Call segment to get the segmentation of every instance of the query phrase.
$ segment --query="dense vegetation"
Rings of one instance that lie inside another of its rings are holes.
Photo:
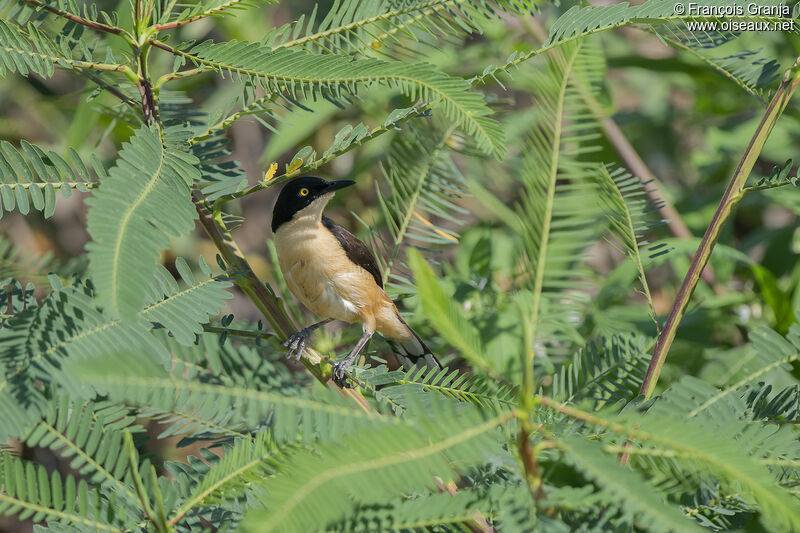
[[[0,478],[0,529],[46,528],[58,531],[716,531],[800,531],[800,329],[799,190],[793,157],[800,137],[800,110],[792,97],[800,82],[798,30],[734,33],[694,23],[786,23],[798,16],[743,12],[723,18],[682,11],[670,0],[605,6],[535,3],[529,0],[337,0],[331,3],[219,0],[180,4],[173,0],[1,0],[0,5],[0,275],[4,308],[0,330]],[[353,178],[358,187],[341,192],[328,211],[375,249],[389,294],[447,367],[440,371],[396,370],[386,342],[376,338],[342,390],[330,381],[331,362],[349,352],[361,329],[336,325],[319,330],[298,365],[285,361],[281,341],[315,319],[293,300],[281,277],[268,231],[270,200],[283,182],[300,175]],[[700,7],[734,3],[700,0]]]

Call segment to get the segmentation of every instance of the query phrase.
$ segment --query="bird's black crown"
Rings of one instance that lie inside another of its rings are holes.
[[[293,179],[284,186],[279,195],[273,210],[272,227],[273,233],[283,224],[291,220],[294,214],[308,206],[315,200],[324,195],[354,184],[354,181],[348,180],[329,181],[316,177],[307,176]]]

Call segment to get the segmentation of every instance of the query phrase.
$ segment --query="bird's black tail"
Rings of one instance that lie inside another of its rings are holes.
[[[405,370],[408,370],[415,366],[420,366],[424,365],[431,369],[437,369],[442,367],[432,352],[417,334],[405,321],[398,313],[398,317],[413,335],[410,340],[403,342],[389,340],[390,345],[399,361]]]

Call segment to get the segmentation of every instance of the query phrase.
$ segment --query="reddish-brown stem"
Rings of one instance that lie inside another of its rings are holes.
[[[800,82],[800,57],[792,68],[788,70],[781,85],[769,105],[760,123],[752,137],[720,201],[716,211],[704,235],[676,297],[670,313],[656,343],[651,360],[639,393],[647,399],[652,395],[665,360],[676,334],[677,328],[687,307],[702,272],[707,264],[722,228],[730,216],[734,207],[742,196],[745,183],[771,131]]]
[[[117,35],[121,34],[125,31],[121,28],[111,26],[101,23],[85,19],[79,16],[54,8],[36,0],[22,0],[26,3],[47,11],[61,17],[90,28],[100,31]]]
[[[215,8],[207,11],[185,20],[181,20],[153,26],[158,31],[176,28],[219,13],[243,1],[244,0],[230,0],[230,1]]]
[[[171,53],[175,55],[181,55],[178,50],[160,41],[159,41],[152,38],[148,40],[149,44],[156,47]]]
[[[530,443],[530,432],[521,427],[518,434],[518,447],[520,454],[527,483],[532,493],[534,500],[541,500],[544,496],[541,477],[539,476],[538,463],[534,451]]]

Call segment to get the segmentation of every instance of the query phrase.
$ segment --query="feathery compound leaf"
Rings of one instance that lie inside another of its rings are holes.
[[[216,314],[233,295],[224,289],[230,286],[230,282],[218,280],[212,277],[198,281],[192,278],[183,277],[186,288],[182,289],[166,268],[161,265],[156,265],[155,278],[146,300],[148,304],[146,311],[147,319],[167,328],[180,344],[189,345],[194,343],[197,335],[203,333],[202,324],[207,323],[210,315]],[[183,259],[179,258],[178,263]]]
[[[53,43],[33,26],[29,26],[27,35],[15,26],[0,19],[0,76],[4,76],[8,72],[18,72],[23,75],[33,72],[45,78],[52,76],[54,71],[54,63],[61,62],[69,69],[69,64],[64,56]]]
[[[594,481],[599,490],[610,492],[616,501],[624,502],[619,509],[624,513],[631,513],[641,518],[635,522],[640,527],[651,531],[676,532],[700,532],[704,530],[695,524],[676,508],[669,504],[637,473],[619,465],[615,458],[604,453],[598,445],[589,443],[583,437],[567,437],[563,441],[569,458],[577,468]]]
[[[0,438],[18,436],[34,425],[44,408],[43,394],[34,384],[35,379],[47,383],[54,381],[81,397],[89,393],[71,366],[79,361],[90,361],[89,366],[102,357],[130,359],[131,364],[153,364],[168,361],[168,352],[150,331],[152,322],[158,320],[184,339],[201,328],[192,320],[207,321],[208,314],[213,314],[229,295],[226,289],[230,283],[205,280],[181,290],[164,290],[164,295],[126,321],[111,318],[99,310],[90,290],[77,282],[73,286],[54,289],[40,307],[30,308],[8,320],[0,332],[0,370],[4,378],[0,381],[0,409],[6,415],[0,419]]]
[[[691,418],[711,409],[720,403],[725,403],[732,394],[744,388],[765,380],[769,374],[781,368],[790,369],[789,364],[800,358],[800,326],[793,324],[786,339],[774,331],[765,327],[759,327],[748,336],[753,345],[753,354],[740,360],[741,368],[736,376],[744,376],[721,390],[694,378],[685,378],[665,392],[664,400],[683,408],[681,414],[686,413],[686,418]],[[742,395],[737,393],[737,399]],[[656,408],[661,403],[657,401]]]
[[[692,3],[692,9],[688,5],[685,13],[676,13],[675,3],[670,0],[649,0],[639,5],[630,6],[627,2],[609,6],[573,6],[557,20],[550,29],[550,37],[545,46],[566,42],[596,32],[632,24],[646,24],[655,25],[672,24],[673,31],[678,32],[682,28],[677,24],[695,21],[719,21],[723,19],[731,21],[748,21],[773,23],[786,20],[777,15],[765,14],[770,12],[762,10],[757,15],[750,14],[748,9],[743,9],[733,0],[702,0]],[[770,0],[755,0],[750,4],[755,7],[765,7],[774,6],[778,3]],[[705,12],[719,12],[727,7],[730,8],[731,15],[717,16],[701,15]],[[687,37],[691,39],[691,32],[687,32]]]
[[[100,298],[110,312],[121,317],[130,317],[142,308],[145,300],[145,289],[151,282],[160,250],[168,246],[168,237],[179,237],[192,229],[196,213],[191,201],[189,185],[200,176],[194,165],[198,161],[193,156],[163,146],[158,129],[144,127],[139,130],[120,153],[118,162],[89,201],[88,230],[93,239],[88,245],[91,273]]]
[[[642,439],[671,449],[675,455],[701,471],[715,475],[721,484],[751,494],[761,507],[760,517],[770,529],[778,531],[794,531],[800,529],[800,504],[779,487],[768,469],[748,454],[752,451],[748,442],[736,437],[743,434],[742,423],[736,421],[711,428],[706,424],[702,426],[662,416],[644,416],[636,419],[635,423],[644,434]]]
[[[183,8],[180,12],[161,12],[161,2],[155,2],[156,11],[155,16],[161,26],[165,24],[170,27],[175,27],[180,26],[205,18],[213,16],[221,16],[233,14],[234,11],[265,4],[275,3],[279,0],[206,0],[193,3],[183,3],[178,5]],[[175,4],[173,1],[171,5]]]
[[[357,93],[359,86],[380,83],[397,88],[412,99],[441,104],[445,115],[456,122],[465,132],[474,137],[479,148],[500,158],[506,150],[502,130],[497,122],[486,116],[491,113],[480,94],[469,91],[469,84],[461,78],[449,77],[437,71],[429,64],[395,63],[372,59],[354,61],[348,57],[333,55],[317,55],[286,49],[272,50],[260,43],[244,42],[215,43],[207,41],[193,47],[190,52],[175,51],[197,65],[203,65],[248,81],[270,93],[285,93],[296,99],[302,96],[340,98]]]
[[[552,396],[559,401],[570,402],[577,398],[591,398],[600,406],[621,401],[627,403],[636,397],[649,363],[650,357],[645,345],[645,339],[640,337],[630,337],[619,335],[588,344],[580,349],[567,364],[561,367],[560,372],[553,377]]]
[[[57,154],[51,151],[46,153],[40,148],[23,140],[20,151],[6,141],[0,142],[0,218],[3,212],[18,209],[22,215],[27,215],[31,207],[35,210],[43,212],[45,217],[51,217],[55,209],[56,191],[59,188],[66,199],[70,196],[73,188],[85,192],[96,185],[90,178],[86,165],[74,150],[70,149],[68,153],[71,165]],[[91,162],[93,170],[101,178],[106,176],[102,165],[94,155]]]
[[[428,264],[417,250],[411,249],[408,254],[410,266],[416,280],[417,292],[421,301],[425,314],[437,331],[451,344],[460,350],[462,356],[466,358],[472,364],[493,373],[494,371],[489,360],[486,356],[482,341],[475,326],[469,322],[463,314],[462,310],[452,298],[446,296],[436,277]]]
[[[374,0],[367,2],[359,0],[336,0],[325,17],[315,28],[316,8],[306,21],[305,17],[276,31],[272,42],[273,46],[282,48],[301,47],[311,52],[344,54],[381,52],[386,43],[398,42],[404,37],[414,40],[469,33],[480,30],[478,23],[498,18],[503,12],[532,13],[537,7],[531,0]],[[305,31],[302,36],[298,36],[305,26]]]
[[[70,474],[63,480],[58,470],[49,475],[44,466],[21,460],[3,452],[0,456],[0,515],[16,515],[19,520],[29,519],[33,522],[51,520],[79,526],[81,530],[121,532],[124,528],[124,513],[108,512],[114,507],[103,498],[99,490],[91,490],[85,480],[78,481]]]
[[[311,531],[340,520],[349,514],[356,504],[379,503],[390,497],[395,497],[435,485],[434,476],[449,480],[455,475],[454,468],[465,469],[485,461],[489,455],[500,448],[494,444],[491,433],[512,416],[506,413],[485,421],[474,407],[442,400],[431,404],[432,413],[439,416],[428,418],[418,418],[402,424],[382,425],[350,434],[342,442],[321,444],[313,450],[302,451],[289,458],[281,469],[283,473],[263,482],[265,510],[255,510],[245,517],[244,530],[264,533],[274,531]]]
[[[335,436],[350,430],[355,426],[375,424],[378,420],[377,415],[367,412],[335,391],[318,388],[311,397],[286,396],[280,391],[262,391],[243,386],[217,385],[174,378],[155,368],[143,368],[134,360],[109,357],[92,360],[90,364],[81,365],[76,379],[104,391],[113,400],[160,410],[177,410],[193,414],[201,420],[227,419],[229,425],[243,424],[251,429],[269,423],[272,437],[278,441],[292,440],[301,435],[308,441],[316,435]]]
[[[466,212],[453,201],[463,190],[463,177],[453,162],[446,148],[446,143],[452,139],[452,127],[442,131],[430,127],[422,128],[410,126],[394,138],[382,170],[389,192],[382,192],[380,188],[376,188],[379,204],[388,225],[391,237],[388,241],[375,236],[372,244],[377,257],[384,255],[381,248],[386,248],[386,258],[381,267],[384,283],[399,292],[413,292],[413,284],[404,271],[402,248],[416,243],[420,246],[440,246],[458,242],[458,234],[434,223],[430,219],[437,216],[451,222],[457,221],[457,216]]]
[[[33,306],[37,305],[35,299],[26,297],[17,303],[16,298],[28,293],[30,288],[30,283],[26,285],[24,293],[18,280],[29,280],[32,284],[37,286],[46,285],[50,275],[56,275],[65,280],[85,270],[86,262],[83,257],[77,257],[64,260],[57,258],[53,252],[42,254],[37,254],[18,248],[8,239],[0,237],[0,284],[4,288],[0,288],[0,301],[8,302],[6,284],[12,283],[12,314],[23,308],[16,304],[24,302],[28,305]]]
[[[387,400],[395,406],[406,406],[412,397],[422,397],[428,392],[432,391],[460,401],[469,402],[481,407],[508,408],[517,405],[518,392],[507,385],[475,375],[471,375],[456,370],[420,367],[415,367],[407,371],[399,370],[390,372],[368,371],[360,373],[359,379],[371,387],[382,386],[374,392],[378,400]]]
[[[271,475],[278,469],[278,452],[268,431],[261,431],[254,436],[241,439],[233,446],[226,446],[222,457],[204,474],[199,482],[174,511],[172,520],[176,521],[189,512],[198,508],[206,507],[224,501],[233,501],[247,494],[255,485]]]
[[[611,174],[606,167],[601,167],[598,174],[600,185],[601,196],[610,225],[610,233],[614,241],[609,240],[612,246],[632,261],[637,271],[643,294],[647,300],[652,321],[657,324],[651,295],[645,272],[646,261],[671,251],[664,243],[651,243],[645,239],[644,233],[658,224],[648,221],[649,214],[660,209],[661,205],[655,205],[646,197],[645,184],[620,168]]]
[[[122,429],[130,426],[135,420],[135,416],[129,416],[127,409],[116,406],[105,406],[88,403],[71,402],[66,396],[60,399],[50,400],[50,406],[44,418],[24,439],[25,443],[31,447],[49,448],[64,458],[70,458],[70,468],[98,487],[106,487],[119,493],[130,503],[137,503],[137,497],[132,487],[124,481],[128,466],[128,462],[122,450]]]
[[[496,80],[499,73],[507,72],[521,63],[552,49],[592,34],[616,28],[638,24],[651,26],[656,31],[669,37],[664,41],[683,50],[694,50],[686,43],[691,43],[700,47],[719,44],[737,35],[730,32],[722,32],[699,26],[690,31],[687,22],[706,22],[717,23],[723,20],[741,23],[768,23],[770,28],[788,20],[780,16],[766,13],[775,13],[774,7],[779,3],[774,0],[757,0],[746,4],[763,14],[750,15],[746,8],[741,15],[737,12],[743,7],[734,0],[703,0],[691,3],[694,7],[686,9],[684,14],[676,14],[673,0],[648,0],[639,5],[631,5],[627,2],[597,6],[575,5],[561,15],[551,27],[549,39],[539,48],[526,52],[514,51],[502,66],[487,66],[483,73],[472,80],[473,84],[492,78]],[[705,55],[700,58],[727,75],[731,73],[722,65],[723,60],[710,60]],[[701,13],[717,10],[722,11],[727,9],[731,10],[732,15],[719,16],[701,15]],[[800,27],[796,24],[791,28],[794,33],[800,32]],[[743,81],[738,74],[733,74],[734,81]]]
[[[331,530],[352,533],[362,533],[386,531],[462,531],[467,532],[476,530],[465,525],[479,517],[485,519],[492,515],[493,508],[498,514],[505,505],[510,503],[505,493],[513,491],[513,487],[493,487],[486,495],[483,490],[461,489],[454,495],[448,492],[426,495],[416,499],[402,498],[386,504],[358,509],[344,521],[329,526]],[[506,527],[503,531],[514,531]]]
[[[597,124],[585,102],[582,92],[596,90],[597,75],[602,76],[603,65],[596,56],[599,52],[578,42],[563,47],[563,57],[559,54],[531,79],[537,96],[536,105],[542,109],[541,120],[536,123],[524,148],[523,170],[520,174],[523,188],[522,199],[517,209],[522,225],[528,276],[525,282],[532,292],[532,323],[535,341],[567,339],[574,327],[574,316],[581,313],[580,303],[587,298],[580,290],[582,283],[582,260],[585,249],[594,241],[600,214],[597,202],[597,179],[598,165],[580,157],[594,150],[593,141],[600,136]]]

